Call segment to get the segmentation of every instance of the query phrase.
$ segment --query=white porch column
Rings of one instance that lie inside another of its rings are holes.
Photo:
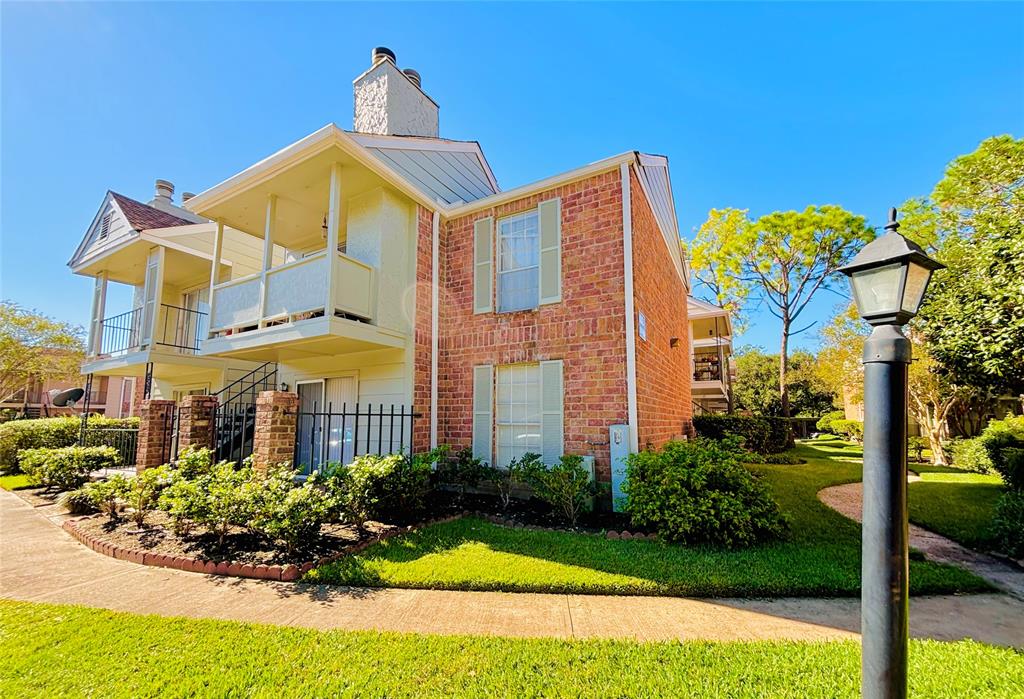
[[[327,277],[325,307],[325,317],[331,319],[334,315],[337,281],[335,277],[335,264],[340,235],[342,201],[341,196],[341,163],[334,162],[331,167],[328,214],[327,218],[326,271]]]
[[[209,317],[207,325],[208,329],[214,327],[213,321],[215,309],[215,287],[219,282],[219,276],[222,253],[224,226],[223,222],[218,220],[216,225],[213,252],[213,256],[210,279],[210,289],[208,299]],[[212,332],[208,331],[207,336],[212,338]]]
[[[88,347],[89,354],[94,356],[100,354],[102,349],[103,321],[105,313],[105,305],[108,277],[106,271],[98,273],[95,279]]]
[[[273,238],[276,228],[276,208],[277,198],[276,194],[269,194],[267,201],[264,236],[260,307],[259,320],[259,327],[264,327],[264,318],[266,314],[266,304],[268,283],[267,276],[267,271],[271,269],[273,262]]]
[[[145,280],[144,299],[142,314],[142,325],[140,333],[141,337],[139,342],[140,346],[149,346],[163,339],[156,336],[156,329],[162,301],[163,284],[165,257],[165,249],[161,246],[151,249],[148,257]]]

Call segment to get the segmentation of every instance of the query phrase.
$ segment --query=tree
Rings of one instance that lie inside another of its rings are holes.
[[[972,386],[981,391],[1024,393],[1024,185],[1024,139],[1001,136],[985,139],[973,153],[954,159],[933,191],[930,204],[939,242],[936,256],[949,268],[936,273],[915,326],[926,339],[928,349],[943,372],[959,384]]]
[[[777,382],[782,416],[791,415],[788,375],[790,338],[812,326],[794,329],[794,325],[816,293],[834,283],[837,269],[847,262],[860,247],[875,237],[864,218],[832,205],[809,207],[802,211],[775,212],[743,224],[739,217],[746,219],[746,212],[734,210],[713,210],[698,236],[699,252],[694,252],[694,268],[715,269],[715,275],[727,278],[747,295],[766,304],[769,311],[781,320],[782,328]]]
[[[863,401],[863,345],[868,333],[868,326],[859,316],[855,304],[851,303],[837,310],[831,322],[819,331],[820,344],[815,369],[818,379],[836,396],[857,401]]]
[[[757,347],[745,347],[740,349],[735,358],[736,368],[736,380],[733,386],[733,394],[737,409],[746,410],[758,415],[779,416],[782,412],[781,400],[777,384],[778,370],[780,360],[778,355],[770,355]],[[817,417],[832,409],[835,395],[819,379],[815,370],[816,358],[809,352],[798,350],[791,355],[791,370],[788,375],[792,411],[799,416]]]
[[[918,334],[911,332],[914,359],[911,363],[908,372],[908,381],[909,411],[920,426],[929,442],[933,464],[946,465],[947,461],[943,445],[949,438],[949,422],[950,412],[961,402],[971,397],[972,389],[952,384],[947,376],[940,372],[938,365],[921,344],[922,339]]]
[[[70,379],[80,375],[80,365],[84,357],[84,346],[81,327],[52,319],[32,311],[27,310],[10,301],[1,301],[0,306],[0,400],[8,400],[19,391],[28,389],[33,382]]]
[[[710,209],[707,219],[698,230],[689,248],[692,275],[707,293],[703,294],[705,300],[723,308],[730,313],[733,329],[736,334],[741,333],[747,324],[745,305],[751,289],[739,279],[742,274],[741,259],[735,256],[727,256],[717,253],[721,240],[730,240],[743,234],[750,223],[747,210],[727,209]]]

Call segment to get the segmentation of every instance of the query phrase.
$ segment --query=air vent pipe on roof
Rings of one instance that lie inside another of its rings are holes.
[[[421,87],[421,77],[418,71],[408,68],[403,70],[403,72],[410,80],[414,84],[418,87]]]
[[[372,61],[372,66],[383,60],[389,60],[393,63],[397,62],[396,56],[394,52],[388,48],[383,46],[379,47],[375,47],[372,51],[371,59]]]
[[[174,190],[174,186],[172,182],[158,178],[155,182],[155,201],[164,201],[167,203],[171,203],[173,198]]]

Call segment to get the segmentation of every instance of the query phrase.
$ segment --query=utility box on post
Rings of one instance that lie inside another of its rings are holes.
[[[622,511],[622,501],[625,496],[623,488],[626,478],[626,459],[630,452],[630,439],[629,426],[620,424],[609,426],[609,436],[611,471],[612,501],[614,511]]]

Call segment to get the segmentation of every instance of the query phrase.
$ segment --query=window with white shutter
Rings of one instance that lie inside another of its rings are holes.
[[[539,218],[537,210],[501,219],[498,225],[499,256],[498,279],[498,312],[502,313],[536,308],[538,304],[539,254]]]
[[[497,367],[495,375],[496,392],[495,399],[496,465],[504,468],[514,459],[518,459],[527,453],[539,453],[546,464],[556,463],[563,453],[563,399],[562,362],[558,360]]]

